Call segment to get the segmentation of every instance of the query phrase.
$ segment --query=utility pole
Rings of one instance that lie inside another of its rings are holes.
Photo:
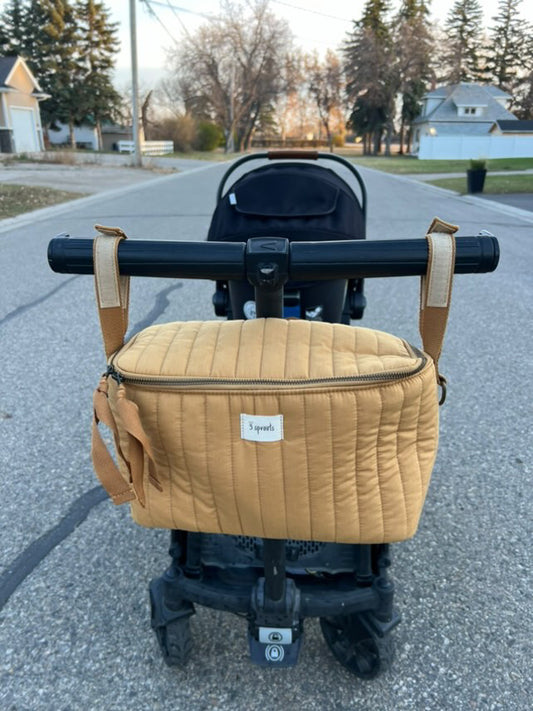
[[[133,161],[133,165],[137,167],[142,167],[142,154],[140,141],[139,120],[138,83],[137,48],[136,37],[136,19],[135,0],[130,0],[130,33],[131,55],[132,85],[132,114],[133,126],[132,124],[134,146]]]

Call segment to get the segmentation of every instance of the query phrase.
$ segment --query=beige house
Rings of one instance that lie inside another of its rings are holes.
[[[38,102],[50,97],[43,93],[38,83],[25,62],[21,57],[0,57],[0,152],[9,153],[36,152],[44,149],[42,128]]]

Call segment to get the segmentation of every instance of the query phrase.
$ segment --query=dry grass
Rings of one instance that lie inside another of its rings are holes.
[[[9,184],[0,184],[0,219],[4,219],[35,210],[64,202],[84,196],[83,194],[70,192],[43,187],[28,186]]]

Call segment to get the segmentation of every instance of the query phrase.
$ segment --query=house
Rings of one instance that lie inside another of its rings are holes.
[[[125,127],[104,123],[101,128],[102,138],[102,146],[101,150],[106,151],[117,150],[117,145],[120,140],[124,140],[131,141],[133,136],[132,127]],[[99,143],[97,130],[93,123],[87,121],[81,125],[74,127],[74,140],[78,148],[84,148],[96,151],[99,150]],[[51,128],[48,133],[48,139],[51,145],[60,146],[70,146],[70,132],[68,126],[60,122],[56,122],[55,128]]]
[[[0,57],[0,152],[9,153],[34,152],[44,150],[43,135],[40,115],[39,102],[49,97],[43,91],[22,57]]]
[[[500,122],[507,127],[514,123],[522,123],[506,108],[513,97],[494,86],[469,83],[459,83],[454,85],[439,87],[425,95],[421,115],[413,122],[414,134],[412,152],[420,158],[448,159],[533,156],[533,134],[512,142],[504,139],[503,134],[498,135],[491,129]]]

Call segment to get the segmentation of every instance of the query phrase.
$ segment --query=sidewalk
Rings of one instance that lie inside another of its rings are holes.
[[[96,194],[123,187],[151,181],[164,175],[180,172],[186,172],[198,167],[212,165],[211,161],[165,158],[143,158],[143,168],[131,167],[131,156],[97,155],[97,162],[88,162],[95,157],[86,153],[76,156],[77,164],[47,163],[38,160],[29,162],[15,161],[6,165],[0,164],[0,183],[9,183],[22,185],[47,187],[87,194]]]

